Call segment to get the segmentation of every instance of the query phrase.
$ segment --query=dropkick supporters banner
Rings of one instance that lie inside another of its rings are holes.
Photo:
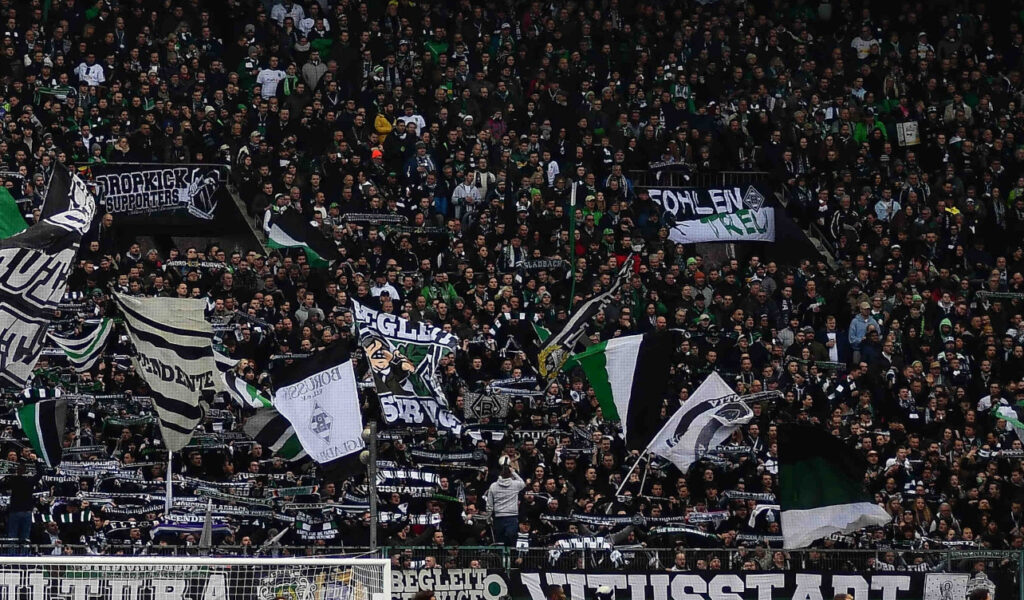
[[[89,169],[99,191],[98,198],[102,205],[115,216],[115,222],[123,225],[144,222],[148,225],[187,227],[210,225],[216,220],[222,224],[230,222],[237,211],[226,188],[229,167],[221,165],[195,165],[113,163],[91,165]]]
[[[766,186],[755,185],[720,188],[649,188],[650,198],[662,207],[671,225],[670,240],[679,243],[758,241],[775,241],[776,233],[775,194]]]
[[[615,572],[599,573],[578,571],[570,572],[523,572],[513,579],[512,597],[517,600],[548,600],[547,592],[555,585],[561,586],[568,600],[591,600],[599,586],[606,585],[615,590],[615,600],[829,600],[838,594],[851,594],[855,600],[963,600],[976,588],[988,589],[993,600],[1014,598],[1016,590],[1012,580],[1014,571],[1006,573],[995,570],[975,576],[964,573],[942,573],[895,571],[864,573],[800,572],[661,572],[633,573]]]

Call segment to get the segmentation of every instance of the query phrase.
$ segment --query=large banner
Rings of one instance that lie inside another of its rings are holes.
[[[223,383],[216,367],[212,345],[212,328],[204,318],[205,300],[172,298],[141,298],[115,294],[116,299],[124,317],[127,331],[137,352],[131,357],[137,373],[141,375],[149,387],[158,416],[163,439],[168,449],[178,451],[188,444],[196,427],[204,415],[198,401],[203,392],[223,392]]]
[[[561,586],[568,600],[590,600],[599,586],[609,586],[618,600],[826,600],[843,593],[851,594],[855,600],[963,600],[973,590],[983,588],[990,590],[990,600],[1008,599],[1016,596],[1012,578],[1014,570],[1006,573],[995,570],[974,575],[963,573],[939,573],[908,571],[880,571],[861,573],[805,572],[764,572],[750,571],[728,572],[656,572],[638,573],[612,572],[600,573],[579,571],[567,572],[522,572],[512,583],[513,598],[520,600],[547,600],[549,591],[553,585]]]
[[[452,334],[423,322],[415,324],[398,316],[380,312],[354,301],[353,311],[359,330],[360,345],[365,352],[370,369],[368,375],[380,401],[383,417],[388,424],[401,423],[414,426],[433,426],[457,433],[461,432],[462,422],[448,409],[440,378],[440,362],[443,357],[454,353],[459,339]]]
[[[120,224],[143,223],[154,225],[185,227],[210,225],[215,221],[229,220],[237,213],[226,187],[229,170],[227,165],[110,163],[91,165],[89,170],[98,189],[98,200],[104,208],[115,216],[115,222]]]
[[[409,600],[422,590],[434,591],[434,597],[438,600],[503,600],[508,597],[509,587],[505,572],[494,570],[466,568],[455,569],[428,568],[416,570],[392,570],[392,600]]]
[[[722,188],[648,188],[651,199],[662,207],[671,226],[669,238],[673,241],[679,243],[758,241],[776,241],[775,194],[765,185],[747,185]]]

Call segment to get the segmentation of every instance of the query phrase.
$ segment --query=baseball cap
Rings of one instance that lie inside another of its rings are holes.
[[[689,257],[686,262],[686,265],[689,266],[696,264],[696,258],[692,257]]]
[[[371,157],[375,159],[378,158],[383,158],[383,154],[381,150],[377,149],[373,149],[371,152]]]
[[[614,233],[613,229],[609,228],[605,228],[603,231],[603,235],[614,235]]]

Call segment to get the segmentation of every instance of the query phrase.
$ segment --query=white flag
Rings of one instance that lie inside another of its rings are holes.
[[[718,374],[713,372],[705,380],[690,396],[686,402],[677,410],[653,439],[648,447],[649,452],[672,461],[684,475],[692,463],[698,460],[711,449],[720,445],[741,425],[748,423],[754,415],[748,404],[743,402]]]
[[[365,447],[362,437],[363,425],[354,370],[347,349],[336,343],[310,357],[273,372],[275,387],[274,406],[291,424],[302,446],[310,457],[320,463],[326,463],[361,450]]]

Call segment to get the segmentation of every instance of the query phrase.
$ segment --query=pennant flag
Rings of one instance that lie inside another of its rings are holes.
[[[83,372],[91,370],[102,357],[106,342],[114,328],[114,324],[112,318],[103,318],[98,325],[89,332],[76,337],[69,337],[61,336],[52,332],[48,333],[49,338],[59,347],[63,350],[72,366],[79,372]]]
[[[61,397],[60,390],[30,389],[23,393],[26,403],[15,412],[20,427],[30,442],[38,457],[43,460],[48,467],[54,467],[60,464],[62,456],[62,439],[65,431],[67,412],[67,402]]]
[[[246,421],[243,427],[244,432],[272,452],[288,460],[298,460],[307,456],[294,430],[289,421],[273,408],[266,408],[260,410]]]
[[[156,409],[164,442],[171,451],[178,451],[189,443],[194,429],[202,417],[199,400],[202,393],[223,391],[222,379],[218,376],[212,345],[212,328],[203,315],[205,303],[203,299],[143,298],[114,294],[125,319],[125,325],[137,353],[131,357],[137,373],[141,375],[149,387]]]
[[[544,343],[550,338],[552,334],[550,330],[544,326],[540,324],[535,321],[531,322],[535,334],[538,340],[542,343]]]
[[[293,364],[272,369],[272,375],[276,388],[274,395],[275,407],[292,425],[302,445],[313,459],[320,463],[327,463],[361,450],[365,447],[362,437],[363,426],[354,369],[346,346],[337,343]]]
[[[598,398],[605,418],[620,421],[627,447],[631,449],[645,449],[657,430],[659,413],[666,390],[674,345],[672,333],[665,331],[610,339],[591,346],[584,351],[574,355],[564,364],[567,369],[577,365],[583,369]]]
[[[692,463],[698,460],[708,452],[724,443],[738,427],[749,422],[753,416],[753,411],[725,382],[718,374],[712,372],[665,424],[651,442],[649,448],[652,453],[670,460],[685,474]]]
[[[28,227],[20,209],[16,201],[9,191],[5,186],[0,186],[0,239],[5,239],[23,231]]]
[[[781,508],[781,527],[785,548],[803,548],[815,541],[834,533],[845,534],[869,527],[887,525],[892,517],[880,506],[876,504],[864,489],[863,482],[866,466],[855,451],[823,429],[807,425],[785,424],[778,427],[779,483],[778,501]]]
[[[608,289],[582,304],[572,315],[561,331],[548,337],[538,353],[538,370],[542,377],[549,379],[556,376],[579,342],[585,335],[591,321],[613,298],[618,289],[628,280],[633,270],[634,260],[631,255],[625,262]]]
[[[222,374],[223,380],[229,394],[239,405],[246,407],[257,408],[268,407],[272,406],[272,402],[257,388],[240,376],[233,370],[229,370]]]
[[[9,238],[0,241],[0,386],[25,388],[41,352],[50,319],[57,304],[65,293],[68,277],[83,234],[88,230],[96,210],[95,201],[80,178],[73,176],[64,165],[57,164],[50,179],[40,222]]]
[[[299,248],[304,251],[311,265],[315,267],[328,267],[330,263],[341,258],[338,248],[333,241],[325,236],[301,214],[293,210],[286,210],[272,219],[268,237],[268,246],[276,249]]]

